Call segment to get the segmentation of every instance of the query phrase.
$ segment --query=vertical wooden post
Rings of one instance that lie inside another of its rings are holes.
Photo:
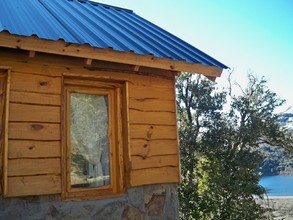
[[[9,103],[10,80],[10,69],[5,67],[4,71],[0,71],[0,86],[1,86],[0,90],[1,98],[0,97],[1,107],[0,111],[1,113],[1,119],[0,117],[1,123],[1,142],[0,147],[1,145],[1,152],[0,150],[2,161],[1,167],[0,173],[1,171],[1,185],[2,183],[1,189],[4,196],[6,196],[8,188],[7,184],[8,178],[8,125]],[[0,68],[0,70],[2,69],[4,68]]]
[[[5,117],[5,93],[6,75],[6,71],[1,71],[1,68],[0,70],[0,179],[1,183],[0,188],[0,194],[2,194],[4,182],[3,180],[4,176],[3,173],[4,165],[3,161],[4,147],[4,132],[5,128],[4,123]]]

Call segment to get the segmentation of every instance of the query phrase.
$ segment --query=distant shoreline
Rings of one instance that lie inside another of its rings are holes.
[[[293,196],[269,196],[266,198],[271,199],[293,199]]]
[[[269,196],[262,199],[257,199],[255,202],[263,207],[272,209],[273,219],[284,219],[288,220],[290,219],[292,220],[293,212],[293,208],[292,210],[293,204],[293,196]]]
[[[264,199],[284,199],[285,200],[286,199],[291,200],[292,199],[293,201],[293,196],[264,196],[263,200]],[[256,196],[253,197],[258,200],[262,200],[262,199]]]

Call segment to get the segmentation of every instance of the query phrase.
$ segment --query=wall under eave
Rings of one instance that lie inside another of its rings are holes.
[[[37,53],[34,58],[29,58],[27,51],[7,50],[0,49],[0,66],[6,66],[11,67],[8,137],[9,152],[8,159],[8,183],[12,186],[7,188],[10,195],[19,195],[23,189],[25,195],[51,194],[60,192],[60,179],[61,169],[60,165],[61,155],[61,110],[62,74],[77,74],[89,76],[100,76],[112,79],[128,81],[129,141],[128,151],[130,156],[130,161],[123,161],[129,166],[126,175],[130,175],[127,181],[132,186],[157,183],[179,182],[179,165],[176,110],[174,85],[175,81],[174,74],[169,72],[152,72],[148,74],[137,74],[133,71],[121,70],[121,66],[113,64],[94,63],[90,66],[85,66],[85,59],[71,58]],[[23,188],[21,176],[25,176],[25,182],[38,181],[41,188],[46,188],[48,192],[41,190],[35,193],[30,189]],[[35,124],[42,125],[42,129],[33,129]],[[35,178],[38,175],[42,175],[43,182]],[[51,177],[49,173],[57,174]],[[36,148],[30,149],[33,144]],[[48,167],[47,170],[41,167]]]
[[[10,77],[8,132],[7,195],[13,198],[6,198],[0,197],[0,219],[4,218],[41,219],[72,219],[72,214],[75,219],[96,219],[97,215],[104,216],[97,219],[132,219],[136,216],[140,219],[150,219],[156,216],[160,219],[178,219],[178,210],[177,185],[180,180],[180,171],[174,82],[175,84],[175,76],[173,72],[98,61],[93,61],[91,65],[86,65],[84,59],[38,53],[30,59],[28,51],[0,48],[0,65],[11,68]],[[61,201],[61,181],[62,177],[61,156],[61,143],[62,119],[61,115],[62,99],[62,75],[66,73],[90,77],[97,76],[109,79],[128,82],[128,105],[129,121],[128,125],[129,143],[125,152],[124,159],[124,193],[117,198],[77,202],[69,202]]]

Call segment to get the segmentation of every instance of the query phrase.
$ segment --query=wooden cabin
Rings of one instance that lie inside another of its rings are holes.
[[[59,204],[68,201],[94,201],[97,205],[101,199],[124,198],[130,189],[157,184],[178,184],[180,180],[180,167],[176,120],[175,81],[177,74],[183,71],[202,74],[212,79],[218,77],[226,66],[171,34],[140,17],[130,10],[83,0],[29,0],[23,1],[5,0],[0,2],[0,84],[1,112],[0,125],[1,132],[0,147],[0,174],[2,202],[13,201],[18,198],[24,199],[28,196],[37,196],[54,195]],[[146,207],[138,210],[145,213]],[[0,218],[9,214],[7,210]]]

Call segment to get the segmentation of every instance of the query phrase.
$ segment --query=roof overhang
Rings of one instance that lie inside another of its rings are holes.
[[[13,35],[7,32],[0,32],[0,47],[19,49],[31,51],[39,52],[69,56],[82,58],[99,60],[139,66],[168,70],[178,72],[186,72],[202,74],[213,80],[221,75],[223,69],[213,66],[207,66],[200,64],[196,64],[190,63],[183,61],[178,61],[170,59],[160,58],[150,55],[142,55],[136,54],[132,52],[122,52],[116,51],[112,49],[103,49],[86,45],[75,44],[67,43],[61,40],[55,41],[43,39],[33,36],[26,37],[26,36]]]

